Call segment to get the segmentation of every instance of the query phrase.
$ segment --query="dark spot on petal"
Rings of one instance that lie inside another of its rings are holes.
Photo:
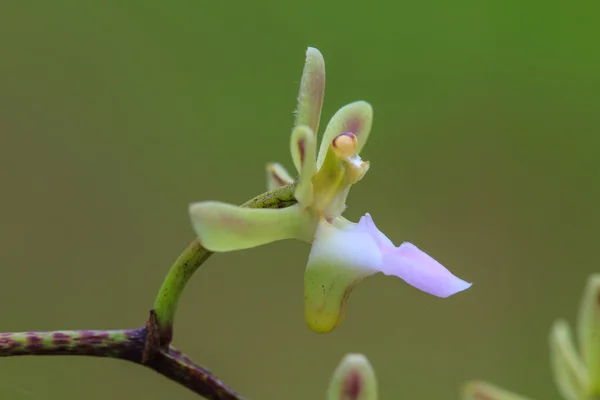
[[[361,376],[358,371],[352,369],[345,378],[343,383],[342,392],[342,399],[347,400],[354,400],[358,399],[362,389],[362,380]]]
[[[360,134],[363,127],[363,120],[359,117],[354,116],[348,119],[345,124],[345,128],[347,131],[352,132],[355,134]]]
[[[285,186],[286,184],[286,182],[273,170],[271,170],[271,174],[274,180],[275,181],[276,181],[279,186]]]
[[[305,154],[305,139],[303,138],[298,141],[298,148],[300,155],[300,162],[302,166],[304,164]]]

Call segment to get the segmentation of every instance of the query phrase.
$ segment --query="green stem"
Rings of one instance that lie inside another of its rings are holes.
[[[186,387],[192,391],[208,399],[215,400],[241,400],[243,397],[228,387],[208,370],[196,364],[184,354],[170,346],[164,349],[159,349],[147,362],[142,362],[146,346],[147,326],[138,329],[122,330],[92,330],[70,331],[34,332],[0,333],[0,357],[35,355],[71,355],[107,357],[125,360],[145,366],[166,377]]]
[[[187,283],[194,273],[213,253],[203,248],[199,240],[195,239],[177,259],[170,269],[159,290],[154,303],[154,308],[159,332],[160,346],[168,346],[172,340],[174,319],[179,299]],[[295,184],[290,184],[262,194],[244,203],[241,207],[256,208],[284,208],[296,204],[294,196]]]

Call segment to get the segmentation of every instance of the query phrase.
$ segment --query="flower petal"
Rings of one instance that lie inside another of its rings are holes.
[[[209,250],[215,252],[231,251],[245,249],[284,239],[295,238],[308,241],[312,239],[306,213],[297,205],[280,209],[251,209],[218,202],[207,201],[190,205],[189,210],[194,229],[204,247]]]
[[[278,163],[270,163],[266,165],[267,179],[267,187],[269,191],[273,190],[286,185],[293,183],[293,179],[282,165]]]
[[[464,400],[532,400],[529,398],[513,392],[511,392],[499,387],[483,381],[470,381],[465,384],[462,391],[461,399]]]
[[[381,272],[385,274],[399,277],[409,284],[421,290],[433,295],[444,298],[469,288],[471,284],[460,279],[455,276],[438,262],[412,244],[407,242],[396,248],[393,244],[377,227],[368,212],[358,223],[371,234],[382,252],[382,259]]]
[[[329,148],[335,138],[342,133],[350,132],[354,134],[358,141],[356,153],[360,153],[366,142],[372,126],[373,110],[370,104],[364,101],[358,101],[349,104],[341,108],[331,119],[325,131],[320,147],[317,160],[317,168],[321,169]]]
[[[405,242],[398,248],[382,247],[382,252],[383,258],[381,272],[387,275],[397,276],[416,288],[438,297],[445,298],[470,287],[472,283],[468,283],[456,277],[447,269],[434,259],[411,243]]]
[[[348,229],[339,229],[322,219],[317,229],[309,257],[304,279],[305,311],[306,322],[313,331],[321,333],[330,332],[344,320],[346,302],[352,289],[365,278],[379,271],[379,267],[381,263],[381,254],[377,245],[367,230],[358,225]]]
[[[316,139],[314,134],[310,128],[306,126],[297,126],[293,131],[291,137],[291,144],[290,148],[293,160],[300,174],[300,178],[295,191],[295,196],[298,202],[307,207],[312,203],[313,193],[312,179],[316,171]]]
[[[305,125],[309,127],[315,135],[318,133],[319,122],[324,98],[325,84],[325,63],[322,55],[316,48],[308,47],[306,54],[306,60],[301,81],[296,112],[295,126]]]

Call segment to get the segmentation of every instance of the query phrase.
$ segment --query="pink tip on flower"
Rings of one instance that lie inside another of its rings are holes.
[[[411,243],[405,242],[398,247],[394,247],[391,241],[377,228],[369,214],[366,214],[359,222],[369,233],[377,243],[382,255],[380,271],[386,275],[397,276],[412,286],[437,297],[445,298],[469,288],[472,284],[462,280],[454,275],[436,260]]]
[[[438,297],[445,298],[469,288],[472,284],[462,280],[454,275],[437,261],[411,243],[405,242],[397,248],[386,248],[382,249],[383,256],[381,272],[387,275],[393,275],[399,277],[412,286],[418,289]]]

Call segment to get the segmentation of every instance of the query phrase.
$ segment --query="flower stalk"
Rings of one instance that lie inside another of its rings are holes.
[[[19,356],[83,356],[104,357],[124,360],[148,367],[163,376],[186,387],[192,391],[210,400],[242,400],[243,397],[214,376],[208,369],[196,364],[187,356],[171,346],[164,349],[158,349],[148,361],[142,364],[148,330],[145,326],[137,329],[121,330],[90,330],[68,331],[33,332],[0,333],[0,357]]]

